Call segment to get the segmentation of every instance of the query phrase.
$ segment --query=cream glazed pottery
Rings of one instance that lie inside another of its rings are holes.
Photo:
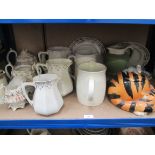
[[[105,96],[106,86],[106,66],[105,66],[102,64],[94,62],[87,62],[89,63],[84,63],[78,66],[77,80],[76,85],[76,89],[78,101],[82,104],[88,106],[95,106],[100,105],[103,101]]]
[[[58,84],[58,88],[62,96],[65,96],[73,91],[73,86],[71,78],[69,72],[69,67],[71,66],[72,62],[70,59],[65,59],[61,58],[59,59],[49,59],[46,64],[36,64],[36,69],[38,74],[42,74],[41,73],[39,68],[41,67],[45,67],[48,71],[48,73],[57,74],[60,80],[59,80]]]
[[[5,66],[5,70],[6,74],[9,79],[13,79],[12,78],[17,76],[26,77],[28,82],[31,81],[32,81],[33,77],[35,74],[35,72],[32,66],[30,65],[19,65],[14,67],[14,65],[13,67],[10,63]],[[11,73],[9,73],[9,68],[11,68]]]
[[[18,53],[14,50],[10,48],[10,50],[7,54],[7,57],[6,58],[8,63],[12,64],[11,60],[10,59],[10,54],[14,54],[16,59],[16,66],[19,65],[33,65],[36,61],[37,63],[37,60],[35,56],[29,52],[28,51],[27,49],[22,50],[19,55],[16,54]]]
[[[44,63],[46,63],[46,56],[48,56],[48,59],[54,59],[63,58],[67,58],[71,52],[69,48],[68,47],[58,46],[53,46],[55,47],[51,47],[45,52],[39,52],[38,55],[39,62]]]
[[[39,114],[48,116],[49,115],[56,113],[60,110],[63,105],[63,100],[61,95],[58,89],[57,84],[58,80],[58,76],[55,74],[41,74],[43,75],[39,75],[33,78],[33,82],[29,82],[23,83],[22,88],[24,95],[29,103],[33,106],[35,112]],[[33,97],[32,101],[30,98],[29,98],[25,88],[27,86],[33,86],[35,89]]]
[[[5,74],[6,73],[2,70],[0,70],[0,104],[4,104],[5,94],[5,88],[7,85],[8,84],[7,81]]]

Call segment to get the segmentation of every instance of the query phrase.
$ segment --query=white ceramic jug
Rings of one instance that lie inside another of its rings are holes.
[[[35,56],[29,52],[28,51],[27,49],[22,50],[19,55],[16,54],[18,53],[14,50],[10,48],[10,50],[7,54],[7,57],[6,58],[8,63],[12,64],[11,60],[10,59],[10,54],[14,54],[15,56],[16,62],[16,66],[19,65],[33,65],[37,60]]]
[[[41,74],[43,75],[39,75],[33,78],[33,82],[27,82],[23,83],[22,87],[23,93],[26,98],[30,104],[34,107],[34,111],[39,114],[44,115],[50,115],[56,113],[60,110],[63,105],[63,100],[61,95],[57,87],[58,77],[56,74]],[[28,96],[25,87],[27,86],[33,86],[35,89],[33,97],[33,100],[31,100]]]
[[[105,96],[106,86],[106,74],[105,76],[106,70],[106,66],[102,65],[104,64],[97,63],[92,61],[93,62],[84,63],[78,66],[77,79],[76,86],[77,96],[80,103],[84,105],[91,106],[95,106],[100,105],[103,101]]]
[[[68,47],[58,46],[53,46],[55,47],[51,47],[45,52],[40,51],[38,54],[38,56],[39,62],[44,63],[46,63],[46,56],[48,56],[48,59],[52,59],[63,58],[67,58],[71,52],[69,48]]]
[[[37,71],[38,75],[39,74],[43,73],[39,71],[41,71],[40,67],[45,67],[48,72],[48,73],[57,74],[60,80],[59,80],[58,84],[58,88],[62,96],[65,96],[73,91],[73,86],[71,78],[69,72],[69,67],[71,66],[72,62],[70,59],[65,59],[62,58],[58,59],[50,59],[45,63],[47,64],[43,64],[39,63],[35,65],[35,67]]]
[[[24,77],[26,77],[27,81],[27,82],[32,81],[33,76],[34,78],[35,73],[33,67],[30,65],[24,65],[12,66],[10,63],[5,66],[5,71],[8,78],[11,79],[14,77],[18,76],[26,78]],[[9,72],[9,67],[11,70],[11,72]]]

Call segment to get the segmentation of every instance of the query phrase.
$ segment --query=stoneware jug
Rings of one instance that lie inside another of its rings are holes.
[[[108,49],[107,47],[108,51],[106,55],[105,60],[104,59],[105,65],[106,65],[108,70],[107,71],[108,73],[113,74],[118,73],[116,72],[121,71],[127,67],[128,67],[128,63],[131,57],[133,52],[132,51],[131,47],[121,48],[118,47],[118,48],[109,47]]]
[[[48,57],[48,59],[64,58],[67,58],[71,52],[69,48],[68,47],[58,46],[54,46],[56,47],[51,47],[45,52],[39,52],[38,55],[39,62],[44,63],[46,62],[47,58],[45,57]]]
[[[69,67],[71,66],[72,62],[70,59],[65,59],[62,58],[58,59],[49,59],[46,64],[39,64],[41,63],[36,64],[36,69],[38,74],[41,74],[41,69],[38,68],[41,67],[45,67],[48,71],[48,73],[57,74],[57,75],[59,78],[60,79],[58,83],[58,88],[62,96],[65,96],[73,91],[73,86],[71,78],[69,72]]]
[[[37,60],[36,57],[29,52],[28,51],[27,49],[22,50],[19,55],[16,54],[18,53],[14,50],[10,48],[10,50],[7,54],[7,57],[6,58],[8,63],[13,64],[11,61],[10,56],[12,54],[16,55],[15,56],[16,62],[16,66],[19,65],[30,65],[34,64]]]
[[[105,96],[106,86],[106,66],[102,64],[98,63],[91,61],[93,62],[84,63],[79,65],[78,68],[77,77],[76,88],[78,100],[81,104],[88,106],[95,106],[100,105],[103,101]]]
[[[61,108],[63,105],[63,100],[61,95],[58,89],[57,84],[58,80],[58,76],[55,74],[41,74],[43,75],[39,75],[33,78],[33,82],[29,82],[23,83],[22,87],[23,93],[26,98],[30,104],[34,107],[34,111],[39,114],[43,115],[47,115],[47,116],[58,112]],[[25,87],[27,86],[33,86],[35,89],[33,97],[32,101],[27,94]]]

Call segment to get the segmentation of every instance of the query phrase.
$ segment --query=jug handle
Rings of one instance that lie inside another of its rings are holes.
[[[68,59],[72,60],[72,58],[75,62],[75,56],[74,55],[70,55],[69,57],[68,55]]]
[[[32,86],[36,88],[34,83],[32,82],[24,82],[22,85],[22,91],[24,96],[30,104],[32,107],[33,103],[33,100],[30,99],[26,91],[26,88],[24,87],[28,86]]]
[[[95,84],[95,80],[93,79],[89,79],[88,84],[88,100],[91,101],[93,100],[94,88]]]
[[[41,67],[46,67],[47,71],[48,69],[48,68],[46,64],[38,63],[34,65],[34,69],[35,68],[38,75],[41,74],[42,74],[42,72],[40,68]]]
[[[70,55],[69,57],[68,55],[68,60],[69,58],[72,62],[72,66],[74,64],[73,61],[75,62],[75,56],[74,55]],[[70,76],[74,81],[75,79],[75,77],[71,72],[70,70]]]
[[[43,60],[42,57],[43,59],[42,55],[46,56],[47,54],[48,56],[48,52],[44,52],[40,51],[38,54],[38,56],[39,62],[43,63]],[[44,57],[44,58],[45,58],[46,57]]]
[[[8,72],[8,67],[11,67],[11,72],[13,69],[13,67],[11,63],[10,63],[6,65],[5,68],[5,72],[8,78],[11,79],[12,79],[12,75]]]
[[[13,53],[14,53],[16,58],[17,58],[17,52],[11,48],[10,49],[10,50],[7,54],[6,60],[7,58],[7,63],[8,63],[12,64],[10,60],[10,54]]]

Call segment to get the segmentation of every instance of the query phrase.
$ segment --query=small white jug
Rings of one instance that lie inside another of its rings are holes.
[[[27,82],[23,83],[22,87],[23,93],[25,97],[28,101],[34,108],[34,111],[39,114],[44,115],[50,115],[56,113],[60,110],[63,105],[63,100],[59,91],[57,87],[58,77],[56,74],[41,74],[43,75],[39,75],[33,78],[33,82]],[[25,89],[26,86],[31,86],[35,87],[34,95],[33,96],[33,100],[30,100]]]

